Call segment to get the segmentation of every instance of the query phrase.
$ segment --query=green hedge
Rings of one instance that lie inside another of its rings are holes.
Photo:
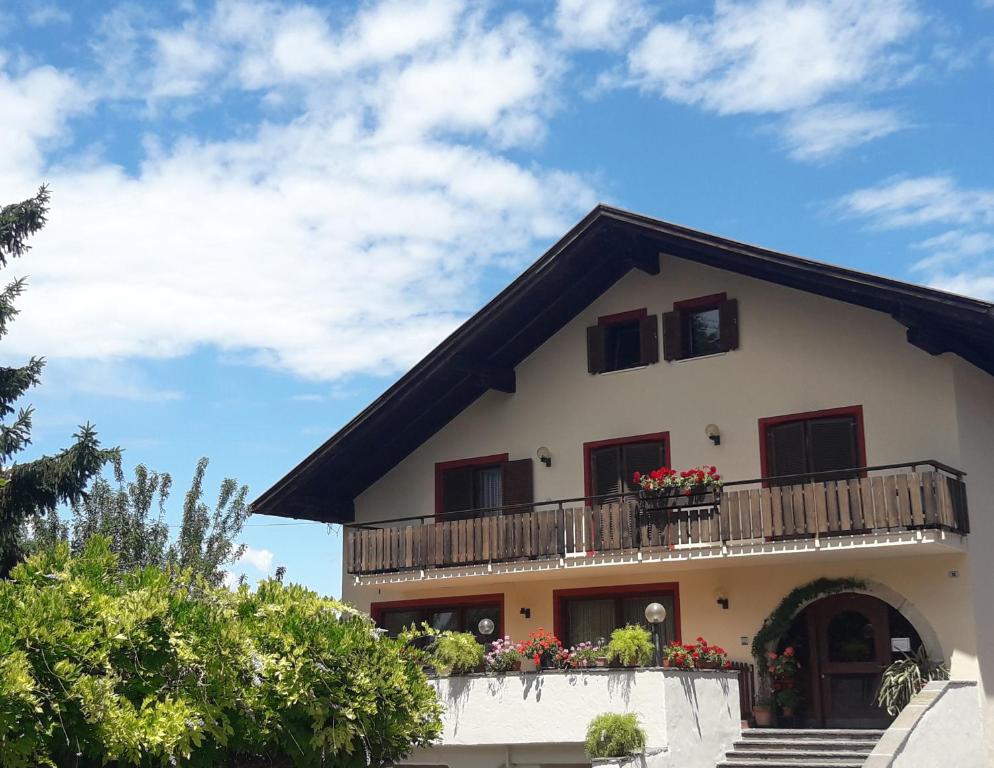
[[[75,559],[66,547],[31,558],[0,583],[0,767],[57,766],[342,766],[383,765],[431,742],[440,732],[440,705],[421,668],[422,659],[403,643],[380,637],[366,615],[298,586],[266,580],[253,592],[242,586],[236,593],[154,568],[133,572],[121,571],[105,540],[97,538]]]

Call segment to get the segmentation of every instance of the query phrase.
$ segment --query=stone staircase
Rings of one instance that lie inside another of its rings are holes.
[[[882,735],[882,730],[825,729],[764,729],[746,729],[723,761],[718,764],[718,768],[747,768],[759,766],[766,768],[861,768]]]

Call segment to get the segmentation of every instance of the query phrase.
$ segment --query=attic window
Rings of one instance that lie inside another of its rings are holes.
[[[726,352],[738,348],[738,328],[737,299],[728,300],[726,294],[721,293],[675,302],[673,311],[663,315],[664,335],[664,358],[669,361],[699,357]]]
[[[648,316],[644,309],[599,317],[597,325],[587,328],[588,371],[592,374],[603,373],[639,367],[658,362],[658,321],[656,315]]]

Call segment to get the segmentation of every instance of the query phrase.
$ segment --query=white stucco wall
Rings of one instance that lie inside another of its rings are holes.
[[[887,731],[865,764],[865,768],[932,768],[936,766],[954,766],[958,768],[985,768],[991,765],[985,753],[981,738],[981,713],[975,683],[953,682],[935,682],[930,684],[910,702]]]
[[[445,709],[443,734],[438,746],[412,754],[409,763],[418,764],[464,759],[469,761],[473,753],[464,748],[477,748],[476,756],[482,766],[501,751],[495,748],[552,747],[555,763],[582,759],[582,747],[589,722],[603,712],[636,713],[645,732],[649,749],[665,748],[666,764],[688,768],[712,768],[740,735],[738,686],[735,674],[722,672],[686,672],[666,670],[597,670],[441,678],[434,682]]]

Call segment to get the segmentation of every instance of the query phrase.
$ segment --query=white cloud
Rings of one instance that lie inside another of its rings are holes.
[[[268,574],[271,571],[274,558],[274,553],[267,549],[256,549],[250,546],[246,546],[245,550],[240,558],[236,561],[235,565],[247,565],[264,574]]]
[[[151,133],[139,168],[133,173],[93,156],[63,156],[57,166],[44,162],[44,144],[64,130],[67,112],[57,94],[72,94],[74,80],[50,68],[0,79],[0,112],[11,105],[25,114],[0,126],[0,133],[18,150],[7,169],[0,165],[0,186],[11,199],[28,196],[41,178],[51,182],[54,200],[49,225],[32,241],[36,249],[14,269],[32,274],[31,288],[18,305],[23,309],[4,347],[11,354],[44,353],[53,359],[114,361],[181,356],[208,345],[239,361],[279,368],[306,378],[331,381],[362,372],[388,376],[412,364],[453,329],[479,301],[474,291],[492,270],[516,269],[595,201],[589,187],[576,176],[512,161],[501,148],[540,136],[557,73],[525,19],[515,15],[487,22],[446,2],[419,2],[420,23],[406,4],[371,5],[336,28],[306,5],[284,12],[269,5],[223,2],[204,20],[192,19],[174,30],[146,29],[142,17],[114,15],[102,25],[105,35],[96,51],[104,67],[113,59],[111,39],[123,41],[118,53],[132,70],[126,79],[109,74],[93,88],[105,100],[155,98],[146,86],[179,107],[213,108],[201,94],[238,89],[237,98],[285,94],[290,77],[302,96],[279,121],[239,125],[236,138],[206,139],[192,132],[168,146]],[[278,58],[275,44],[291,13],[309,15],[321,44],[354,51],[355,67],[336,75],[318,50],[310,54],[324,70]],[[198,60],[193,42],[210,29],[217,47]],[[412,25],[414,42],[400,39],[403,24]]]
[[[41,163],[44,150],[53,142],[65,138],[67,119],[88,107],[89,99],[84,90],[74,78],[49,66],[40,66],[19,74],[12,75],[5,72],[6,58],[0,50],[0,112],[3,116],[0,123],[0,175],[7,168],[36,166]]]
[[[915,242],[912,247],[927,254],[912,265],[912,269],[924,275],[930,285],[956,293],[994,299],[994,188],[964,188],[950,175],[931,176],[891,179],[878,185],[854,191],[839,200],[835,209],[844,215],[862,218],[872,226],[883,229],[908,229],[914,231],[940,227],[943,231]]]
[[[827,100],[842,94],[851,99],[854,91],[871,91],[913,77],[906,62],[894,49],[922,24],[911,0],[755,0],[751,2],[717,1],[711,17],[687,16],[678,21],[654,25],[628,55],[628,82],[673,101],[694,105],[721,115],[787,113],[819,107],[824,110],[848,110],[840,115],[844,124],[833,130],[815,130],[809,114],[793,114],[785,124],[787,144],[798,159],[821,159],[845,147],[861,143],[896,130],[898,123],[895,113],[854,111],[852,107],[824,105]]]
[[[72,18],[70,13],[65,9],[53,3],[37,3],[28,10],[26,15],[26,19],[29,24],[33,26],[40,27],[56,24],[67,24],[71,22]]]
[[[554,20],[555,26],[565,44],[570,47],[584,49],[601,49],[616,50],[625,46],[634,31],[648,23],[649,13],[640,0],[558,0]]]
[[[904,121],[895,111],[863,109],[851,104],[827,104],[791,113],[783,126],[783,136],[793,158],[805,161],[818,161],[828,159],[841,152],[901,130]]]

